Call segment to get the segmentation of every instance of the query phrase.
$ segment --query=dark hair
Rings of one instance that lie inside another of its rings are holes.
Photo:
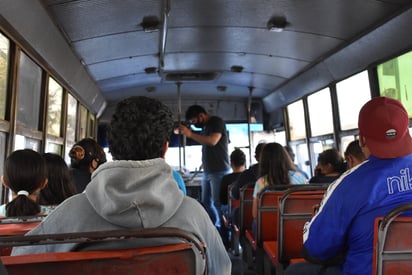
[[[142,160],[163,157],[163,147],[167,141],[169,141],[174,128],[174,120],[173,115],[169,108],[158,100],[142,96],[135,96],[126,99],[118,103],[112,117],[108,135],[109,149],[114,160]]]
[[[230,162],[237,167],[239,167],[245,165],[246,161],[246,156],[243,151],[239,149],[236,149],[231,153],[230,158]]]
[[[80,169],[89,171],[89,169],[93,160],[97,161],[97,167],[101,164],[106,162],[106,157],[105,153],[103,149],[94,139],[90,138],[84,138],[76,143],[71,149],[69,153],[69,157],[71,158],[71,168]]]
[[[294,161],[295,157],[295,155],[291,147],[287,145],[288,146],[284,146],[284,148],[289,155],[292,161]]]
[[[48,182],[45,188],[40,191],[39,200],[40,205],[57,205],[64,201],[67,198],[77,193],[68,167],[66,163],[62,157],[56,154],[50,153],[46,153],[42,155],[47,164],[48,174]]]
[[[262,142],[258,144],[255,148],[255,158],[259,163],[260,161],[260,156],[264,146],[265,146],[266,143]]]
[[[10,202],[6,206],[6,216],[26,216],[35,215],[40,213],[40,205],[36,202],[31,200],[28,196],[21,194],[16,194],[20,191],[25,191],[31,194],[39,189],[44,180],[47,179],[47,166],[43,157],[38,153],[29,149],[25,149],[21,150],[16,150],[9,155],[4,164],[4,170],[3,174],[6,184],[17,196]]]
[[[329,163],[331,164],[333,168],[333,172],[343,173],[346,169],[346,164],[343,158],[338,150],[334,148],[330,149],[328,149],[319,154],[318,159],[318,163],[323,164],[321,165],[326,165]]]
[[[202,113],[207,114],[206,110],[201,106],[199,105],[191,105],[186,111],[185,116],[186,120],[189,120],[193,118],[198,116],[198,115]]]
[[[290,184],[289,174],[288,176],[289,171],[294,171],[296,170],[294,166],[290,157],[283,147],[283,146],[278,143],[274,142],[265,144],[261,153],[259,165],[259,176],[261,177],[266,175],[268,180],[268,185],[283,185]]]
[[[362,161],[366,159],[366,158],[359,144],[359,141],[357,140],[353,140],[355,141],[350,142],[346,148],[345,152],[344,153],[345,157],[351,155],[358,159]]]

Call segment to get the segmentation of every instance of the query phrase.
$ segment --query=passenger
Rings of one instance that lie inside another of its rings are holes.
[[[4,171],[1,179],[4,186],[12,191],[12,200],[7,204],[0,205],[0,217],[29,216],[47,214],[47,208],[39,206],[38,197],[41,189],[42,189],[46,186],[48,181],[47,176],[47,166],[43,157],[38,153],[29,149],[22,150],[16,150],[9,155],[4,164]]]
[[[222,206],[223,213],[225,208],[227,208],[228,202],[228,189],[233,183],[237,181],[239,177],[245,170],[246,156],[243,151],[239,149],[236,149],[231,153],[230,158],[230,162],[232,170],[232,173],[225,175],[222,179],[220,186],[220,201],[223,207]]]
[[[83,192],[85,188],[91,179],[91,174],[102,164],[106,162],[106,156],[104,151],[102,147],[94,140],[90,138],[84,138],[76,143],[71,149],[69,153],[69,156],[71,159],[70,171],[72,175],[74,183],[76,187],[77,193]]]
[[[258,163],[252,165],[239,176],[238,180],[233,183],[231,189],[231,195],[233,199],[240,200],[240,189],[244,187],[248,187],[249,186],[254,188],[254,186],[259,176],[259,164],[261,152],[265,144],[266,143],[259,143],[255,148],[255,158]],[[240,210],[238,206],[232,210],[231,216],[233,224],[238,225],[238,229],[240,226]]]
[[[319,274],[321,268],[327,274],[347,274],[368,275],[372,274],[374,219],[379,216],[384,216],[394,208],[402,204],[412,201],[412,188],[402,188],[410,184],[410,171],[412,171],[412,141],[409,131],[409,118],[407,112],[399,101],[385,97],[377,97],[372,99],[361,108],[358,119],[359,135],[359,143],[368,160],[363,162],[343,175],[330,185],[320,205],[319,212],[304,226],[303,243],[306,258],[314,263],[303,263],[292,265],[286,270],[286,274]]]
[[[220,184],[223,176],[229,173],[230,169],[228,149],[228,143],[229,141],[224,121],[220,117],[208,115],[204,108],[198,105],[192,105],[187,110],[185,116],[187,121],[194,124],[198,128],[202,128],[202,134],[195,133],[189,128],[182,124],[179,127],[180,133],[189,138],[194,140],[202,145],[202,161],[203,171],[201,199],[202,203],[208,212],[216,227],[220,229],[221,225],[221,218],[222,214],[220,202]]]
[[[68,198],[58,207],[37,227],[27,234],[31,235],[73,232],[81,232],[137,228],[176,227],[191,232],[200,238],[207,246],[207,266],[209,274],[231,274],[231,262],[220,237],[204,208],[194,199],[184,195],[179,189],[172,175],[171,168],[163,158],[168,148],[168,143],[173,130],[174,120],[173,115],[169,108],[157,100],[136,95],[118,103],[112,117],[108,136],[109,148],[114,161],[105,163],[94,172],[91,181],[87,186],[84,192]],[[12,255],[49,252],[68,251],[75,248],[77,244],[56,244],[52,245],[17,247],[12,250]]]
[[[330,183],[339,178],[342,173],[346,170],[346,164],[343,158],[338,150],[331,148],[333,149],[328,149],[319,154],[318,159],[318,163],[315,169],[315,176],[310,179],[308,183]]]
[[[233,185],[231,189],[231,196],[235,199],[239,200],[240,198],[240,189],[245,186],[249,185],[253,188],[259,176],[259,164],[261,152],[265,144],[266,143],[259,143],[255,148],[255,155],[254,155],[257,162],[258,163],[254,164],[247,169],[240,175],[238,179]]]
[[[46,161],[48,173],[48,184],[40,192],[39,199],[39,203],[47,208],[49,213],[62,202],[69,197],[77,193],[68,167],[66,163],[62,157],[56,154],[52,153],[44,153],[43,157]]]
[[[239,149],[235,149],[230,156],[230,160],[232,171],[232,173],[225,175],[222,179],[220,186],[220,198],[222,210],[223,215],[225,215],[229,219],[231,219],[228,212],[228,190],[230,187],[238,178],[245,169],[246,157],[243,151]],[[227,229],[223,224],[221,228],[221,233],[224,244],[227,249],[230,245],[228,227]]]
[[[187,192],[183,177],[182,176],[179,172],[173,169],[172,170],[173,176],[180,190],[182,191],[184,195],[187,195]]]
[[[345,151],[344,154],[347,165],[347,168],[350,169],[354,167],[363,162],[366,158],[359,144],[359,140],[354,140],[347,146]]]
[[[303,174],[297,171],[289,155],[280,143],[272,142],[274,143],[267,143],[263,148],[260,159],[259,168],[259,176],[260,176],[256,182],[254,189],[253,198],[252,215],[254,220],[252,229],[256,227],[257,210],[259,193],[268,188],[274,185],[288,185],[307,184],[307,181]]]
[[[284,146],[285,149],[289,155],[293,163],[295,160],[295,154],[290,146]],[[294,163],[294,165],[297,171],[298,171],[304,175],[307,180],[309,180],[309,177],[306,172],[301,169],[298,164]]]

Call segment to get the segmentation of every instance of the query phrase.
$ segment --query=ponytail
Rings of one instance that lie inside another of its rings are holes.
[[[41,211],[39,204],[29,199],[28,196],[24,195],[18,195],[18,196],[6,205],[6,215],[7,217],[18,216],[30,216],[39,214]]]

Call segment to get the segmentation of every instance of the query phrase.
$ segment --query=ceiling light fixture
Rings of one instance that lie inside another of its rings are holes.
[[[272,32],[282,32],[289,23],[287,22],[285,17],[281,16],[274,16],[268,21],[267,25],[267,29]]]
[[[244,67],[242,66],[237,65],[233,65],[230,70],[232,71],[230,72],[234,72],[239,73],[243,71]]]
[[[156,31],[160,30],[159,29],[160,23],[159,19],[155,16],[145,16],[140,24],[144,31],[148,33]]]

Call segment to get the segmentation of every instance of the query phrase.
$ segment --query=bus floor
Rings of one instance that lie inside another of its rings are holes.
[[[256,273],[254,270],[248,269],[245,266],[245,264],[242,259],[242,255],[236,256],[233,253],[229,252],[228,253],[231,259],[232,265],[232,270],[231,275],[256,275]]]

